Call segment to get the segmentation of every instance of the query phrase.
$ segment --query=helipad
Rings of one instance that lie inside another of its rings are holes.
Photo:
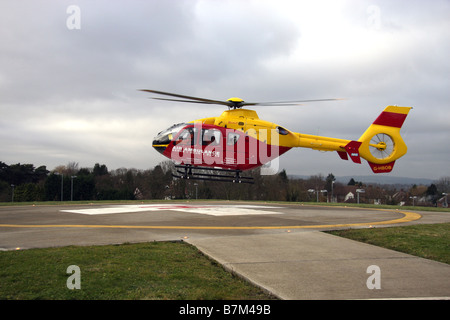
[[[241,203],[213,204],[198,203],[194,204],[166,203],[161,204],[113,205],[67,207],[63,208],[53,207],[22,207],[23,212],[41,211],[40,214],[24,215],[21,223],[1,223],[0,227],[11,228],[71,228],[148,229],[225,230],[314,229],[320,230],[337,228],[388,225],[410,222],[420,219],[420,214],[406,211],[374,209],[288,205],[246,204]],[[14,214],[16,222],[19,215]],[[42,223],[49,220],[53,223]],[[200,218],[202,216],[215,218]]]
[[[216,216],[226,216],[249,215],[281,214],[283,214],[279,211],[273,210],[269,211],[260,209],[281,209],[280,207],[256,205],[209,205],[165,204],[148,204],[146,205],[126,205],[100,208],[68,210],[61,210],[61,212],[65,212],[90,215],[114,214],[119,213],[143,212],[167,210],[201,214]]]

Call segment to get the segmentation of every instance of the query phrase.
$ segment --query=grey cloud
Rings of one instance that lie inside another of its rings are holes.
[[[38,1],[4,2],[0,3],[0,39],[3,45],[0,54],[0,160],[10,163],[25,162],[54,166],[72,161],[88,166],[101,161],[112,167],[150,168],[165,159],[151,149],[151,139],[158,132],[173,123],[221,114],[221,106],[189,106],[151,100],[136,89],[149,88],[220,99],[238,96],[248,101],[263,101],[344,97],[345,101],[308,104],[300,107],[262,108],[257,110],[261,118],[277,123],[295,131],[356,140],[386,105],[394,104],[414,107],[402,130],[410,152],[396,164],[393,175],[428,176],[437,178],[447,171],[448,150],[443,146],[450,135],[448,124],[450,28],[446,14],[450,2],[438,0],[423,5],[421,1],[378,1],[380,24],[378,30],[369,29],[367,9],[373,1],[348,1],[336,12],[328,12],[326,2],[323,7],[324,17],[340,16],[327,26],[327,19],[318,16],[313,27],[300,23],[296,10],[307,10],[306,2],[284,0],[278,3],[243,1],[78,1]],[[308,174],[333,172],[336,176],[358,172],[370,173],[368,166],[357,166],[340,160],[337,155],[307,150],[291,150],[280,160],[289,173]],[[81,30],[70,30],[66,28],[67,7],[74,4],[81,8]],[[352,34],[335,34],[338,40],[327,37],[340,27]],[[317,26],[323,28],[321,38],[310,40]],[[299,17],[307,17],[307,12],[298,12]],[[364,39],[379,40],[375,44]]]

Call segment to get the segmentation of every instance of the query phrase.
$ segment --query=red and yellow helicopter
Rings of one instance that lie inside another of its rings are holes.
[[[279,125],[260,119],[254,110],[244,109],[244,107],[266,105],[270,106],[298,104],[304,102],[337,100],[339,99],[328,99],[273,102],[248,102],[236,97],[224,101],[201,98],[153,90],[144,89],[140,91],[172,97],[152,99],[180,102],[223,105],[229,108],[219,116],[200,119],[184,123],[176,124],[158,133],[152,144],[157,151],[176,162],[177,174],[173,175],[179,178],[252,183],[252,178],[240,175],[244,171],[260,167],[275,159],[294,147],[309,148],[322,151],[336,151],[343,160],[351,159],[354,163],[361,163],[361,158],[366,160],[374,173],[384,173],[392,171],[395,161],[407,153],[407,147],[400,134],[400,129],[412,107],[387,106],[358,140],[339,139],[293,132]]]

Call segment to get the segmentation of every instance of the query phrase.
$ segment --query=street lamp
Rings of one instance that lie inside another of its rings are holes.
[[[14,202],[14,191],[15,185],[13,184],[11,184],[12,190],[12,198],[11,202]]]
[[[333,204],[334,200],[334,186],[335,180],[331,181],[331,194],[332,192],[331,197],[331,201]]]
[[[198,189],[198,185],[199,184],[195,183],[194,184],[196,191],[196,201],[198,197],[198,191],[197,187]]]
[[[71,201],[73,201],[73,179],[78,177],[76,176],[71,176]]]
[[[416,200],[417,196],[411,196],[410,199],[413,199],[413,208],[415,205],[415,198]]]
[[[365,190],[363,189],[356,189],[357,195],[357,203],[359,204],[360,203],[359,198],[359,194],[361,193],[365,193]]]

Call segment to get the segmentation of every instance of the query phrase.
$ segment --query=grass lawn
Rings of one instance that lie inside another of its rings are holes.
[[[417,256],[450,264],[450,223],[444,223],[442,224],[429,224],[395,227],[364,229],[354,229],[334,231],[330,231],[329,233],[343,237],[406,253]]]
[[[253,300],[274,298],[256,287],[226,271],[219,265],[202,254],[194,247],[188,244],[179,242],[152,242],[150,243],[97,246],[74,246],[58,248],[35,249],[0,252],[0,299],[55,299],[59,300],[78,299],[102,300],[107,299],[157,299],[180,300],[231,300],[246,299]],[[80,269],[80,279],[81,289],[68,290],[67,282],[72,273],[66,273],[69,265],[77,265]]]

